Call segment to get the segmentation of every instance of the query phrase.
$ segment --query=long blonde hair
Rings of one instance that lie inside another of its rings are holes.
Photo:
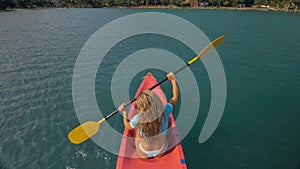
[[[146,91],[141,92],[139,96],[138,95],[136,103],[138,110],[138,117],[137,128],[143,132],[144,134],[143,138],[144,137],[148,138],[161,134],[162,130],[162,123],[164,122],[165,118],[165,107],[161,100],[154,92],[149,90],[144,90]]]

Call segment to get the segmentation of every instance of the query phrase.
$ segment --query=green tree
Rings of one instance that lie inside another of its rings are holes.
[[[4,10],[9,7],[12,7],[10,8],[15,7],[15,2],[11,0],[0,0],[0,10]]]
[[[168,0],[161,0],[162,5],[169,5],[170,3],[170,1]]]

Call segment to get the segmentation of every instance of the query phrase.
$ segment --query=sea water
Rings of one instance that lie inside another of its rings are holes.
[[[204,66],[201,62],[196,63],[190,67],[196,78],[201,98],[200,106],[196,122],[182,142],[188,167],[192,169],[247,168],[255,169],[259,168],[270,169],[300,169],[300,108],[299,104],[300,90],[300,45],[299,41],[300,19],[300,14],[253,11],[199,10],[141,9],[47,9],[43,10],[30,10],[7,12],[0,12],[0,164],[0,168],[44,168],[55,169],[59,168],[74,169],[92,168],[109,169],[115,168],[117,157],[116,152],[110,152],[99,146],[91,140],[79,145],[73,145],[67,138],[67,133],[79,124],[74,108],[72,92],[72,80],[75,64],[81,50],[87,40],[100,28],[106,24],[120,17],[134,13],[147,12],[160,12],[175,15],[187,20],[199,28],[211,41],[222,35],[226,35],[223,43],[217,50],[225,71],[227,86],[226,104],[221,121],[212,136],[206,142],[199,144],[198,138],[210,108],[211,88],[208,75]],[[111,50],[104,59],[95,79],[95,96],[102,113],[106,116],[118,106],[113,104],[111,96],[110,85],[114,70],[122,60],[133,51],[140,49],[154,47],[170,50],[183,60],[188,61],[195,54],[185,46],[167,37],[152,34],[132,37],[121,43]],[[156,69],[149,69],[138,73],[130,84],[129,94],[132,98],[136,89],[147,71],[152,71],[159,81],[164,78],[166,72]],[[106,123],[121,133],[123,131],[122,116],[118,114]],[[170,98],[170,84],[161,85]],[[180,113],[178,109],[174,113],[175,117]]]

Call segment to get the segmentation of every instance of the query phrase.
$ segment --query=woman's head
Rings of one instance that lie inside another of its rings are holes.
[[[161,133],[162,126],[162,122],[165,118],[165,112],[164,114],[165,107],[161,100],[154,92],[149,90],[144,90],[146,91],[141,92],[139,96],[137,97],[136,104],[138,111],[139,119],[137,125],[140,130],[144,133],[146,137],[150,137],[155,136]]]

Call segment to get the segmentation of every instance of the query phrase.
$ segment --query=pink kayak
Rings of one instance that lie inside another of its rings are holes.
[[[140,159],[136,151],[134,140],[136,130],[124,130],[123,137],[120,148],[116,169],[186,169],[187,167],[183,151],[173,115],[172,116],[172,112],[169,117],[169,120],[167,136],[169,149],[163,157],[159,158],[144,159]],[[140,85],[136,93],[135,98],[144,90],[148,89],[158,83],[154,76],[150,73],[148,73]],[[167,103],[167,99],[160,86],[158,86],[152,90],[158,95],[165,104]],[[128,117],[130,119],[135,115],[133,109],[135,106],[135,102],[132,102],[131,108],[129,112]]]

